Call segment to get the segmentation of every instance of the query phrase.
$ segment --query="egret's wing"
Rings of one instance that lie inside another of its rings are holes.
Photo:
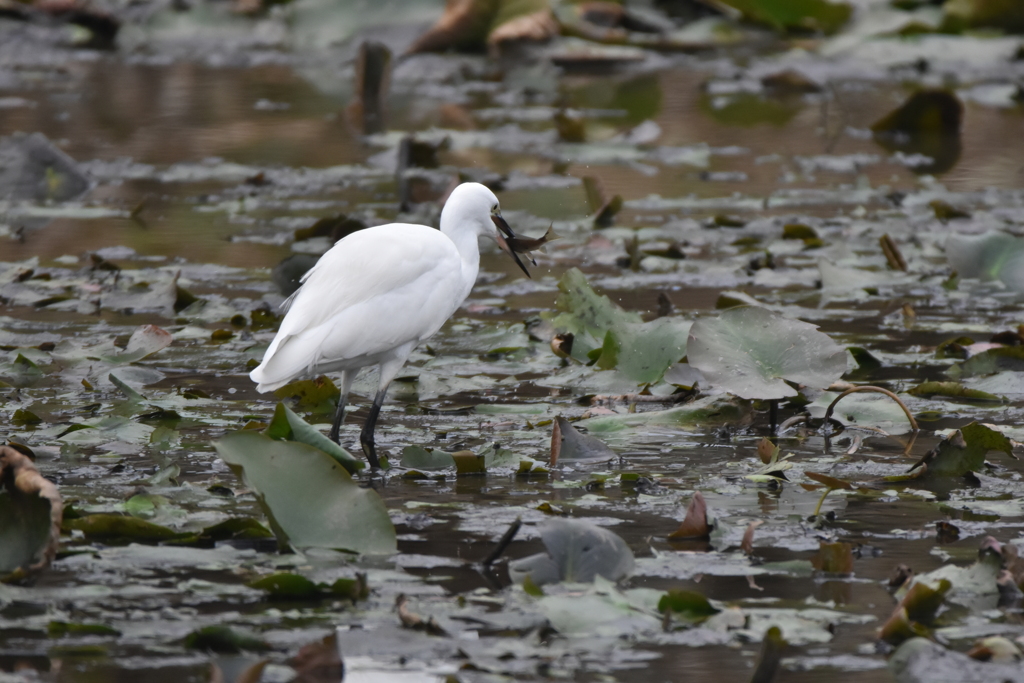
[[[250,375],[261,391],[278,387],[323,362],[338,362],[386,350],[398,344],[423,338],[436,331],[460,304],[461,260],[453,243],[438,231],[421,225],[391,224],[357,232],[346,237],[325,254],[307,274],[261,364]]]

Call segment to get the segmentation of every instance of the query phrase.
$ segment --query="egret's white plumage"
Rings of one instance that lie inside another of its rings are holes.
[[[361,439],[371,465],[377,465],[372,430],[387,388],[415,347],[436,332],[469,295],[479,270],[478,236],[490,236],[508,251],[504,238],[515,236],[500,217],[497,198],[488,188],[476,183],[464,183],[453,190],[441,214],[440,231],[427,226],[396,223],[365,229],[347,236],[330,249],[302,279],[302,285],[289,301],[288,311],[261,364],[249,374],[260,392],[272,391],[300,377],[329,372],[341,372],[341,398],[331,435],[337,441],[347,395],[358,370],[367,366],[378,366],[380,373],[379,389]]]

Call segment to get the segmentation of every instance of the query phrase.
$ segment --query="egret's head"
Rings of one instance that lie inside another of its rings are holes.
[[[479,234],[487,236],[495,240],[503,251],[511,256],[529,278],[529,272],[516,254],[506,241],[517,237],[506,221],[502,218],[499,201],[492,191],[481,183],[462,183],[452,191],[442,211],[441,221],[443,227],[449,219],[453,223],[461,223],[468,220],[474,224]]]

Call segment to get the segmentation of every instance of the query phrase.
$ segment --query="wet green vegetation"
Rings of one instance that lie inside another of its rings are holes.
[[[1024,148],[1019,27],[996,32],[981,3],[806,3],[827,13],[805,22],[778,14],[770,2],[728,2],[747,17],[689,16],[683,3],[628,4],[621,34],[594,33],[592,16],[560,4],[555,14],[566,35],[532,48],[395,57],[379,128],[368,129],[355,58],[362,37],[382,40],[398,55],[440,16],[442,2],[409,2],[402,23],[381,8],[336,8],[303,0],[245,19],[211,4],[125,22],[113,52],[70,47],[78,34],[0,18],[0,436],[0,662],[0,680],[339,681],[338,650],[350,681],[725,680],[927,681],[953,670],[957,680],[1020,680],[1024,527],[1024,427]],[[325,438],[338,393],[330,378],[315,378],[260,396],[247,376],[273,337],[288,288],[339,237],[360,226],[396,221],[436,224],[445,194],[458,179],[490,184],[517,234],[559,237],[533,252],[532,280],[485,244],[479,281],[463,308],[412,357],[390,389],[376,440],[389,469],[370,473],[357,441],[376,383],[371,375],[356,380],[339,448]],[[51,527],[62,504],[58,550]]]

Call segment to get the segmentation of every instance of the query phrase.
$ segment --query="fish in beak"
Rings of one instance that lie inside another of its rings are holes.
[[[520,259],[514,247],[518,244],[518,239],[515,234],[505,220],[499,214],[492,214],[491,218],[497,229],[496,239],[500,248],[512,258],[520,268],[528,277],[532,277],[524,263]]]

